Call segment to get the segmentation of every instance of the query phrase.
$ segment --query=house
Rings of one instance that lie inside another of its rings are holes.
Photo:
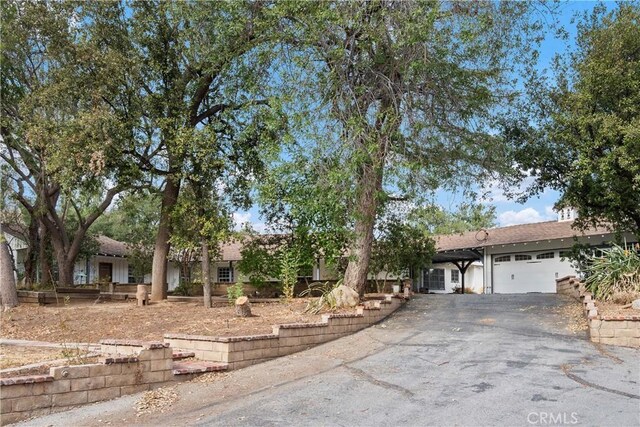
[[[427,289],[431,291],[433,285],[438,289],[447,286],[446,276],[452,269],[451,264],[460,271],[460,276],[476,289],[482,289],[484,293],[524,293],[533,292],[556,293],[555,280],[565,276],[579,274],[566,257],[575,243],[586,244],[597,247],[609,246],[615,239],[614,231],[604,228],[593,228],[581,231],[572,228],[576,214],[571,210],[561,210],[556,221],[551,221],[472,231],[458,235],[443,236],[437,237],[437,253],[434,258],[432,270],[438,270],[437,274],[423,272],[415,285],[415,290]],[[629,243],[636,243],[635,238],[631,233],[621,235]],[[481,277],[482,285],[478,284]]]
[[[6,224],[2,224],[2,233],[8,245],[10,253],[14,263],[16,271],[14,274],[17,280],[24,272],[24,262],[27,255],[28,246],[24,238],[20,232],[11,227]]]

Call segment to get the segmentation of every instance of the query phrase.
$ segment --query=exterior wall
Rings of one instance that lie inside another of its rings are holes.
[[[15,268],[19,274],[24,273],[24,261],[28,247],[27,243],[21,239],[16,237],[11,234],[4,232],[4,237],[9,247],[11,255],[12,255]],[[14,271],[14,273],[16,280],[18,279],[17,275]]]
[[[493,255],[504,255],[520,253],[543,251],[554,251],[556,257],[559,257],[559,252],[565,250],[570,250],[572,246],[576,243],[575,239],[558,239],[539,242],[489,246],[485,247],[483,263],[484,267],[484,273],[485,293],[493,293],[494,289]],[[595,246],[607,244],[612,241],[614,235],[608,234],[603,235],[583,237],[578,238],[577,243],[588,244]],[[576,270],[571,267],[569,260],[562,261],[563,266],[557,271],[558,275],[555,279],[570,275],[577,275]]]
[[[483,293],[483,267],[481,263],[476,262],[469,266],[465,274],[465,288],[471,289],[476,293]],[[441,291],[429,291],[435,293],[452,293],[454,287],[461,287],[462,281],[461,283],[462,277],[460,273],[458,282],[451,282],[451,270],[459,271],[457,267],[452,263],[439,263],[431,265],[431,268],[438,268],[445,269],[445,289]],[[414,282],[414,290],[419,291],[421,287],[426,289],[426,283],[424,283],[424,275],[422,269],[419,275]]]
[[[128,284],[128,263],[127,258],[103,256],[92,256],[89,260],[88,265],[89,269],[88,274],[88,283],[95,283],[99,282],[99,263],[112,263],[112,282],[115,283]],[[86,277],[87,273],[87,263],[85,259],[79,259],[76,263],[74,269],[74,284],[82,284],[87,283]]]

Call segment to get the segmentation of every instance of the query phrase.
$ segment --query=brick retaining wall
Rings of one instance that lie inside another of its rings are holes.
[[[35,375],[0,379],[1,424],[3,425],[36,416],[40,416],[55,412],[63,411],[75,406],[106,400],[151,389],[182,378],[176,377],[172,371],[173,361],[172,350],[166,343],[139,343],[123,345],[127,341],[103,341],[101,346],[105,356],[100,359],[99,363],[83,365],[52,367],[48,375]]]
[[[573,276],[569,276],[556,280],[557,293],[570,296],[575,298],[582,302],[585,315],[587,318],[590,338],[592,342],[613,345],[633,347],[640,347],[640,315],[634,310],[629,310],[629,315],[619,316],[605,316],[599,314],[594,300],[592,294],[588,292],[583,282]]]
[[[357,309],[357,314],[324,314],[321,322],[306,324],[287,324],[273,326],[273,334],[238,337],[220,337],[165,334],[165,342],[145,342],[133,340],[101,340],[100,363],[50,368],[49,375],[34,375],[0,379],[0,426],[29,418],[66,410],[72,407],[114,398],[156,388],[175,381],[188,380],[200,373],[230,369],[237,369],[307,349],[315,345],[330,341],[360,330],[380,321],[400,307],[405,300],[387,295],[384,300],[368,301]],[[195,363],[199,366],[186,367],[174,361],[174,351],[177,347],[209,363]]]
[[[237,369],[266,361],[278,357],[305,350],[316,345],[330,341],[360,330],[378,322],[399,308],[404,300],[392,297],[388,295],[384,301],[367,301],[364,306],[358,307],[357,314],[324,314],[321,322],[306,324],[291,324],[274,326],[272,334],[238,337],[225,337],[199,336],[180,334],[165,334],[164,338],[173,348],[194,352],[198,359],[228,364],[229,369]]]

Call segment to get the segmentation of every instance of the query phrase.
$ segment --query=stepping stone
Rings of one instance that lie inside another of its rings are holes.
[[[202,373],[221,371],[224,371],[228,369],[228,364],[224,363],[220,363],[201,361],[177,361],[173,363],[173,375],[182,375]]]

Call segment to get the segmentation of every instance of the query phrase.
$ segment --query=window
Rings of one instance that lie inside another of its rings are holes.
[[[429,290],[445,290],[445,269],[437,269],[425,270],[424,269],[423,282]]]
[[[233,270],[229,267],[218,267],[218,282],[223,283],[229,283],[233,282]]]
[[[511,256],[509,255],[503,255],[505,256],[500,256],[496,257],[494,261],[497,262],[510,262],[511,260]]]
[[[570,258],[573,254],[573,252],[569,250],[564,250],[566,251],[559,251],[561,252],[559,254],[560,258],[564,258],[566,259]]]
[[[527,261],[532,259],[531,255],[520,254],[516,254],[515,257],[515,261]]]
[[[549,259],[554,258],[554,252],[548,252],[546,253],[538,254],[536,257],[536,259]]]
[[[129,265],[128,268],[128,283],[130,284],[134,284],[136,283],[136,279],[133,266]]]
[[[451,272],[451,282],[454,283],[458,283],[459,281],[459,270],[456,270],[452,269]]]

